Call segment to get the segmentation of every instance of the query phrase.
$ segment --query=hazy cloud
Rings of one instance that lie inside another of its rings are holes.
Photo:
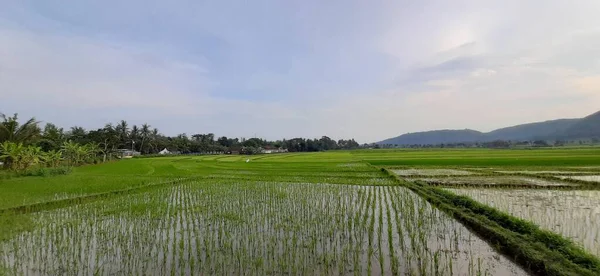
[[[599,1],[391,1],[253,1],[249,2],[231,1],[203,2],[193,1],[150,2],[144,1],[66,1],[59,4],[47,2],[7,0],[0,11],[0,111],[38,117],[64,126],[81,125],[88,128],[99,127],[106,122],[126,119],[136,124],[147,122],[168,134],[210,132],[220,135],[251,137],[255,135],[272,139],[294,136],[356,138],[361,142],[371,142],[408,132],[441,128],[472,128],[483,130],[526,122],[564,117],[579,117],[597,111],[600,104],[600,25]]]

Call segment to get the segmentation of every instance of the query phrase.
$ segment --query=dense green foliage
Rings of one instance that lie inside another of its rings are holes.
[[[39,127],[39,122],[32,118],[21,124],[16,113],[12,118],[0,113],[3,122],[0,122],[0,144],[6,141],[27,146],[32,145],[40,148],[45,152],[62,150],[65,143],[69,142],[81,145],[94,145],[104,162],[121,156],[120,151],[125,150],[137,151],[143,154],[156,154],[165,148],[172,153],[189,154],[203,154],[221,152],[249,154],[256,154],[268,150],[296,152],[310,152],[340,149],[354,149],[360,146],[354,139],[341,139],[336,141],[326,136],[316,139],[298,138],[270,141],[259,138],[239,138],[217,137],[212,133],[190,135],[183,133],[171,137],[161,134],[158,129],[145,123],[140,126],[130,125],[127,121],[123,120],[115,124],[109,122],[102,128],[87,130],[79,126],[73,126],[68,131],[51,123],[45,123],[43,130]]]
[[[40,130],[38,126],[39,122],[32,118],[21,124],[18,120],[18,115],[14,114],[11,118],[2,113],[0,113],[0,118],[3,120],[0,123],[0,143],[6,142],[6,141],[28,145],[34,143],[39,138],[40,134]]]
[[[62,165],[73,166],[87,164],[97,162],[97,155],[100,151],[98,144],[91,142],[83,144],[77,143],[71,140],[67,140],[61,129],[57,129],[53,124],[47,124],[43,133],[41,131],[38,125],[39,122],[32,118],[21,124],[16,113],[13,117],[8,117],[0,113],[0,118],[4,119],[0,124],[0,160],[3,164],[3,168],[17,173],[13,175],[42,175],[63,174],[68,172],[68,170],[53,169],[51,170],[45,168],[56,168]]]
[[[4,162],[3,168],[22,176],[33,175],[38,175],[57,174],[53,172],[62,172],[60,174],[66,173],[70,170],[59,170],[55,169],[63,165],[69,167],[93,163],[97,162],[98,154],[99,150],[95,144],[88,144],[82,145],[69,141],[64,143],[61,150],[52,150],[44,152],[41,147],[32,145],[25,146],[19,142],[4,141],[0,146],[0,160]]]
[[[213,153],[238,153],[250,155],[262,153],[263,151],[276,152],[312,152],[337,149],[352,149],[360,146],[353,139],[336,141],[324,136],[319,139],[313,139],[295,138],[290,140],[270,141],[257,138],[244,139],[221,137],[215,140],[215,135],[211,133],[205,134],[195,134],[189,137],[185,134],[181,134],[174,137],[162,136],[157,129],[145,123],[140,127],[134,125],[130,128],[128,123],[123,120],[115,125],[109,123],[100,129],[88,131],[81,127],[75,126],[68,131],[48,122],[42,131],[39,126],[39,122],[32,118],[23,123],[19,122],[17,114],[9,118],[0,112],[0,160],[4,169],[14,172],[11,176],[18,176],[49,175],[67,171],[42,169],[46,167],[75,166],[108,161],[126,156],[131,156],[137,153],[153,155],[164,149],[168,149],[170,153],[184,154]]]

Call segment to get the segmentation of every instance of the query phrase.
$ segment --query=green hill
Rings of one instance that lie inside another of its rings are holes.
[[[600,138],[600,111],[595,113],[577,121],[567,129],[559,134],[558,136],[570,139],[595,138]]]
[[[439,130],[411,133],[404,134],[396,137],[387,139],[376,143],[381,144],[412,145],[413,144],[438,144],[468,142],[485,142],[497,140],[525,141],[536,140],[579,139],[600,138],[600,111],[584,118],[578,119],[561,119],[532,123],[518,125],[499,129],[486,133],[468,129],[462,130]]]
[[[526,140],[543,139],[554,136],[560,133],[564,133],[569,128],[582,119],[559,119],[549,121],[525,124],[503,128],[492,131],[486,134],[488,140]]]

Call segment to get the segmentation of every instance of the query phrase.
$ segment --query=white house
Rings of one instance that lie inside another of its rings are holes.
[[[265,147],[260,149],[260,152],[266,154],[277,153],[281,153],[288,152],[287,149],[277,148],[269,146],[265,146]]]
[[[118,149],[117,152],[120,156],[120,158],[132,158],[132,157],[141,155],[141,153],[137,151],[135,151],[128,149]]]
[[[158,153],[159,154],[163,155],[167,154],[171,154],[172,153],[165,148]]]

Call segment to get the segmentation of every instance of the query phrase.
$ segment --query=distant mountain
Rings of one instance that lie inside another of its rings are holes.
[[[503,128],[492,131],[486,134],[488,140],[523,140],[544,139],[551,136],[559,136],[556,134],[564,133],[569,128],[582,119],[557,119],[559,120],[554,120],[542,122],[525,124]]]
[[[456,143],[470,141],[479,141],[484,140],[485,135],[478,131],[467,129],[463,130],[440,130],[423,132],[411,133],[406,134],[379,142],[376,144],[396,144],[401,145],[424,144]]]
[[[486,133],[468,129],[462,130],[440,130],[412,133],[405,134],[376,143],[378,144],[394,144],[401,145],[424,144],[439,144],[469,142],[485,142],[497,140],[525,141],[530,140],[582,139],[596,138],[600,136],[600,111],[589,116],[579,119],[561,119],[542,122],[523,124],[499,129]]]
[[[558,134],[558,136],[569,139],[586,138],[596,138],[600,137],[600,111],[595,113],[577,121],[566,130]]]

